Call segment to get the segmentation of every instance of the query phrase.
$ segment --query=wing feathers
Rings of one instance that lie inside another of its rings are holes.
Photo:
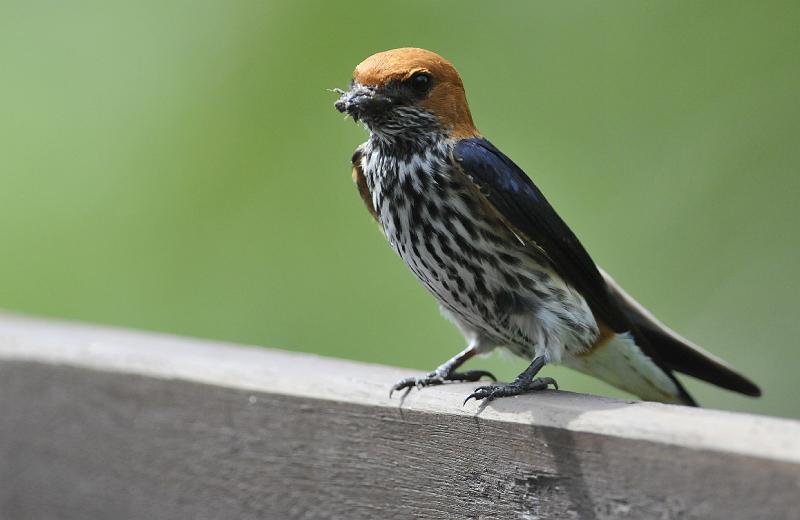
[[[603,279],[594,263],[574,234],[558,215],[540,191],[523,171],[506,156],[485,139],[474,138],[460,141],[454,148],[453,156],[456,163],[477,187],[503,222],[508,223],[515,234],[521,235],[544,252],[555,270],[569,283],[583,295],[593,312],[615,332],[625,332],[630,330],[629,322],[610,295]]]
[[[760,394],[759,388],[723,362],[671,331],[622,290],[607,274],[602,274],[576,237],[551,206],[540,191],[522,170],[487,140],[480,138],[460,140],[453,149],[453,160],[473,183],[499,217],[512,231],[543,251],[555,270],[570,284],[583,295],[598,321],[617,333],[631,332],[639,348],[657,364],[676,384],[684,402],[694,404],[692,399],[670,371],[676,370],[732,390],[755,396]]]

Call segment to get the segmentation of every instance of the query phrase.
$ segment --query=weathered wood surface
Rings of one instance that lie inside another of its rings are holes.
[[[800,423],[795,421],[593,397],[554,391],[499,401],[484,407],[460,404],[470,385],[452,385],[412,393],[402,404],[387,397],[390,384],[408,371],[256,348],[0,315],[0,519],[108,519],[477,518],[496,519],[800,518]]]

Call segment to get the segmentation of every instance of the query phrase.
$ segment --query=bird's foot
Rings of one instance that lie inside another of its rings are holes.
[[[488,401],[496,398],[520,395],[527,392],[547,389],[550,384],[557,390],[558,386],[557,382],[552,378],[548,377],[534,379],[528,382],[517,380],[508,384],[502,384],[483,386],[477,388],[465,399],[464,404],[471,399],[480,400],[486,399]]]
[[[488,371],[480,370],[471,370],[462,372],[454,372],[446,374],[436,371],[420,377],[413,376],[402,379],[392,386],[390,393],[390,398],[395,391],[406,389],[406,394],[413,388],[421,388],[440,385],[449,382],[473,382],[478,381],[485,376],[497,381],[496,377]]]

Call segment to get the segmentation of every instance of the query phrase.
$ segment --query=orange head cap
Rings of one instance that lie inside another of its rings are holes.
[[[335,105],[338,110],[350,114],[354,119],[363,121],[371,131],[386,135],[399,135],[441,130],[455,139],[480,135],[474,125],[467,102],[462,81],[454,66],[437,54],[421,48],[401,48],[374,54],[359,64],[354,71],[351,87],[348,91],[337,91],[342,95]]]

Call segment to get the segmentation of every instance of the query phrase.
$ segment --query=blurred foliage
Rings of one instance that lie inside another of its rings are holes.
[[[347,85],[353,66],[373,52],[401,46],[426,46],[453,61],[462,73],[476,121],[483,133],[528,171],[599,262],[664,321],[743,370],[763,386],[765,397],[756,401],[689,380],[689,388],[706,406],[800,417],[797,395],[798,333],[798,197],[800,193],[800,6],[797,2],[653,1],[599,2],[340,2],[98,1],[57,2],[5,0],[0,4],[0,306],[23,312],[264,345],[429,370],[461,348],[462,339],[382,239],[350,183],[349,157],[366,132],[334,111],[328,88]],[[561,368],[548,368],[565,389],[622,395],[600,383]],[[524,360],[474,360],[509,379],[525,366]]]

